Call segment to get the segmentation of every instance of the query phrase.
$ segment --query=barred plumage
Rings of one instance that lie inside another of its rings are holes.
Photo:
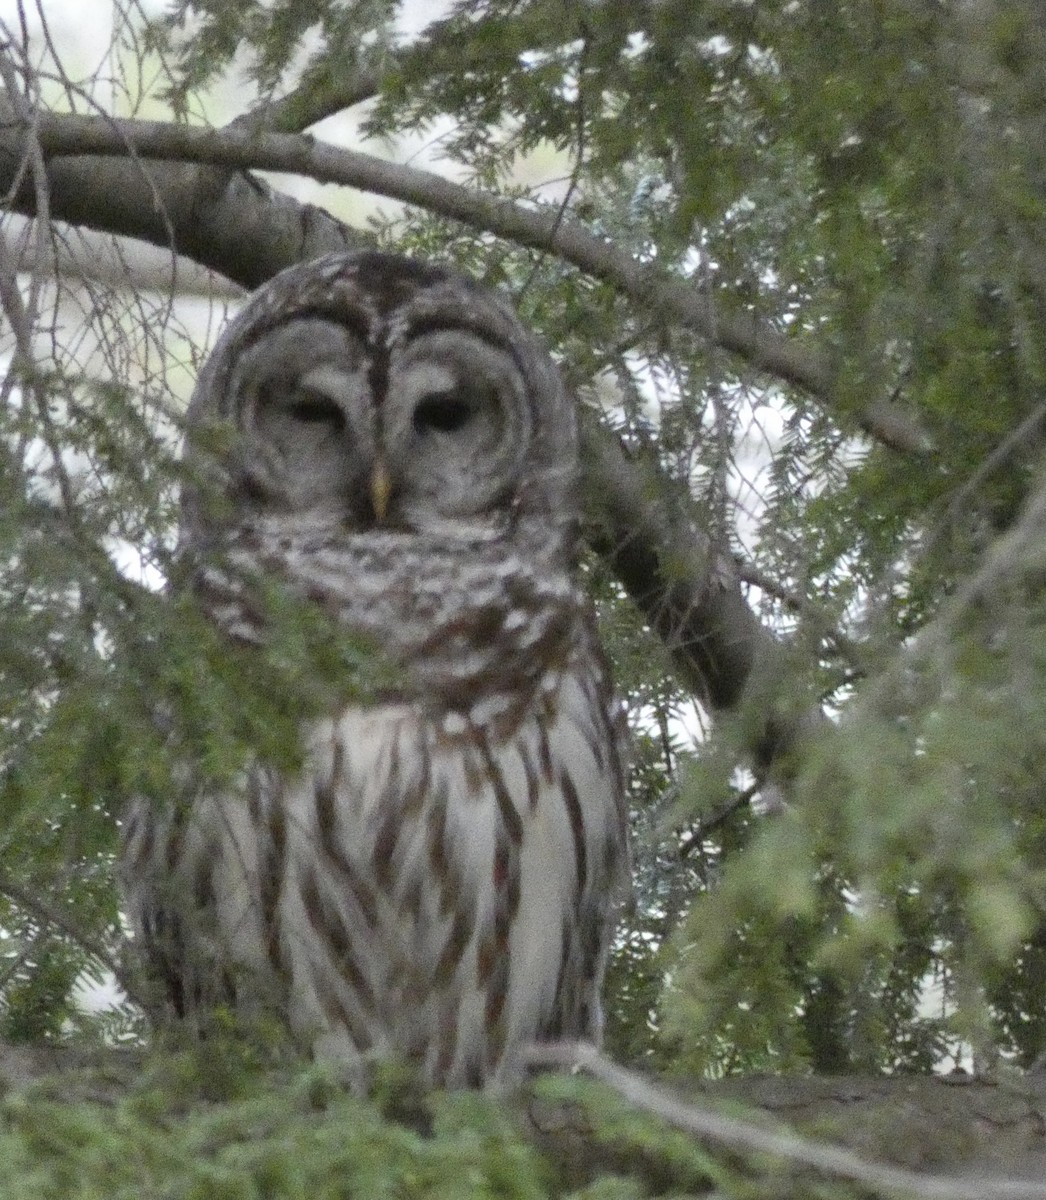
[[[354,705],[306,729],[305,770],[291,779],[258,761],[237,795],[200,795],[165,811],[133,803],[126,821],[123,872],[131,917],[177,1014],[198,1019],[216,1003],[275,1008],[314,1052],[344,1061],[365,1084],[367,1061],[396,1056],[410,1059],[436,1085],[477,1086],[514,1078],[527,1042],[558,1037],[599,1037],[601,979],[627,871],[622,722],[575,570],[577,523],[573,408],[546,353],[498,299],[458,275],[392,257],[338,255],[285,272],[259,293],[228,331],[200,377],[189,430],[225,419],[239,435],[220,463],[190,442],[190,453],[235,514],[194,493],[186,496],[184,544],[201,604],[234,639],[264,639],[246,581],[258,573],[274,579],[381,645],[400,670],[400,681],[370,706]]]

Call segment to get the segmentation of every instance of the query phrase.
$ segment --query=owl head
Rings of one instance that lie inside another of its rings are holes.
[[[226,330],[202,372],[188,412],[188,462],[210,484],[186,489],[184,523],[194,541],[234,524],[286,515],[318,529],[338,528],[350,534],[376,529],[467,542],[495,538],[519,523],[536,521],[562,532],[576,525],[576,433],[574,407],[545,348],[498,296],[458,273],[393,255],[338,253],[285,270],[258,291]]]

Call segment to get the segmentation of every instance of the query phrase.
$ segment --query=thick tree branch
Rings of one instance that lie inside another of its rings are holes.
[[[251,290],[290,264],[363,243],[359,234],[318,208],[282,196],[248,175],[184,163],[142,163],[131,147],[119,141],[112,155],[51,158],[46,165],[51,218],[74,225],[138,239],[170,250],[223,275]],[[7,207],[32,218],[37,215],[36,195],[20,174],[24,131],[15,122],[0,128],[0,189],[8,194]]]
[[[681,682],[714,712],[737,708],[746,700],[747,736],[765,802],[774,803],[777,795],[766,790],[767,774],[787,773],[792,752],[819,729],[824,719],[815,702],[805,697],[790,667],[786,650],[765,628],[744,599],[733,564],[690,516],[686,499],[655,468],[627,458],[620,442],[590,414],[581,414],[581,454],[586,511],[585,538],[605,562],[668,649]]]
[[[771,653],[775,643],[742,597],[731,564],[718,553],[710,538],[682,514],[670,511],[665,483],[626,457],[619,441],[590,417],[581,422],[587,540],[608,565],[669,650],[684,684],[714,710],[733,707],[740,697],[757,657]]]
[[[749,320],[727,319],[716,314],[701,291],[682,280],[669,278],[552,209],[530,208],[503,198],[464,187],[433,174],[299,136],[238,129],[213,130],[161,122],[123,121],[97,117],[40,115],[34,131],[47,156],[118,155],[214,165],[228,169],[263,169],[309,176],[319,181],[354,187],[410,203],[527,246],[552,251],[581,270],[617,289],[640,307],[684,326],[778,380],[804,389],[828,403],[831,399],[831,369],[826,361],[754,318]],[[872,405],[856,415],[857,423],[875,438],[905,453],[924,453],[931,447],[925,434],[893,405]],[[7,126],[7,141],[19,142],[22,127],[16,120]],[[197,256],[179,244],[178,251]]]

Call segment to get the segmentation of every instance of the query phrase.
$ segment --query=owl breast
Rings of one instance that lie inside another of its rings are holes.
[[[263,996],[289,1014],[295,1034],[318,1055],[347,1065],[363,1088],[369,1062],[394,1058],[414,1062],[429,1085],[470,1086],[508,1082],[519,1074],[522,1049],[532,1041],[567,1036],[599,1036],[602,969],[626,867],[623,855],[620,806],[607,800],[621,795],[621,763],[607,752],[614,712],[601,701],[606,682],[572,664],[545,690],[506,738],[457,713],[419,719],[414,705],[355,706],[309,730],[306,769],[292,780],[258,766],[248,781],[247,796],[218,797],[197,805],[180,841],[176,874],[216,919],[211,929],[184,927],[177,972],[201,985],[185,994],[190,1017],[195,998],[210,1007],[224,986],[228,999],[247,1012]]]
[[[284,879],[271,916],[270,965],[289,985],[297,1030],[319,1053],[340,1059],[403,1057],[419,1064],[427,1081],[450,1087],[495,1082],[516,1071],[520,1049],[534,1039],[599,1029],[597,961],[608,936],[620,870],[606,816],[607,763],[600,763],[580,679],[568,674],[546,702],[547,717],[528,716],[506,742],[494,742],[477,726],[447,720],[441,726],[394,707],[352,710],[316,729],[311,740],[314,777],[261,804],[259,819],[268,822],[269,861],[262,870]],[[591,945],[580,944],[578,929],[587,929]]]

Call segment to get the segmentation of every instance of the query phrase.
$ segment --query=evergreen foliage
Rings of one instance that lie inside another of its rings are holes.
[[[771,1187],[775,1167],[768,1161],[751,1170],[717,1159],[652,1117],[637,1115],[607,1089],[584,1081],[547,1079],[533,1086],[530,1103],[546,1112],[566,1112],[584,1136],[584,1152],[566,1157],[536,1146],[522,1109],[476,1093],[434,1094],[420,1101],[396,1071],[385,1072],[368,1102],[348,1095],[333,1074],[321,1067],[293,1068],[233,1041],[222,1055],[176,1052],[140,1071],[131,1062],[42,1082],[0,1101],[0,1197],[24,1200],[152,1200],[339,1200],[344,1197],[453,1200],[626,1200],[722,1187],[721,1195],[753,1195],[752,1188]],[[844,1200],[853,1192],[837,1184],[829,1194]]]

